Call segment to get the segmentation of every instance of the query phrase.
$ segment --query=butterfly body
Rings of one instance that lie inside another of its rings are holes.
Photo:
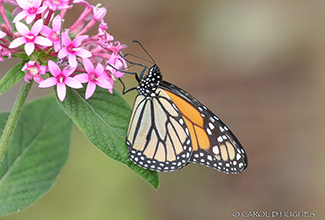
[[[172,84],[162,80],[162,76],[157,65],[155,65],[149,69],[149,73],[141,79],[137,88],[138,94],[135,100],[127,134],[126,141],[131,161],[144,168],[162,172],[172,171],[180,169],[190,163],[199,163],[216,169],[225,173],[238,173],[243,171],[247,165],[247,157],[243,148],[237,139],[224,123],[205,106],[192,96],[180,88]]]

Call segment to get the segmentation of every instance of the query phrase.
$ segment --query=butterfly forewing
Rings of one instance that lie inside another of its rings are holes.
[[[144,168],[162,172],[167,171],[171,171],[179,169],[188,164],[192,154],[192,145],[187,126],[179,111],[166,92],[161,89],[157,89],[151,96],[138,95],[135,102],[127,134],[126,143],[127,144],[131,161]]]
[[[190,162],[202,164],[216,169],[222,172],[234,174],[241,172],[247,167],[247,159],[245,151],[237,139],[224,123],[219,118],[192,96],[183,90],[176,86],[164,81],[159,86],[164,89],[171,98],[181,113],[186,123],[190,133],[192,142],[193,153],[191,157]]]

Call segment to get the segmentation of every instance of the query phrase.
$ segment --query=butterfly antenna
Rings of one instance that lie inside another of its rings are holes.
[[[115,67],[109,63],[106,64],[108,65],[114,69],[115,70],[119,72],[121,72],[129,74],[134,75],[137,81],[139,82],[140,80],[137,74],[137,72],[131,72],[123,70],[120,70]],[[144,68],[146,68],[145,66]]]
[[[146,61],[147,62],[152,63],[152,61],[146,59],[135,55],[130,53],[126,53],[128,54],[124,54],[124,57],[129,56],[135,57],[135,58]]]
[[[146,53],[154,63],[155,65],[156,63],[152,57],[148,52],[139,41],[135,40],[132,40],[132,42],[134,42],[138,44],[139,44],[139,45]]]

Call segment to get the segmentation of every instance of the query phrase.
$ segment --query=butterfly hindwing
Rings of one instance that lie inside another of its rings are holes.
[[[214,114],[210,110],[189,94],[173,84],[163,81],[159,86],[164,89],[171,98],[181,113],[188,128],[191,136],[193,152],[191,157],[190,162],[202,164],[216,169],[225,173],[232,173],[232,174],[241,172],[247,167],[247,159],[245,151],[237,139],[225,124]]]
[[[192,145],[188,129],[179,111],[166,92],[161,89],[157,89],[151,97],[139,94],[136,99],[131,117],[126,140],[131,161],[144,168],[163,172],[176,170],[181,168],[188,164],[192,154]]]
[[[131,161],[144,168],[162,172],[180,169],[191,162],[198,163],[214,168],[222,172],[234,174],[244,171],[247,166],[247,157],[243,148],[237,139],[223,122],[205,106],[192,96],[180,88],[170,83],[163,81],[160,71],[156,64],[149,69],[148,75],[140,77],[139,84],[136,88],[139,94],[136,98],[127,133],[126,144],[127,145]]]

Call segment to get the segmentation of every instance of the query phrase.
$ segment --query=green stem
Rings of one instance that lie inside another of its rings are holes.
[[[32,84],[33,83],[29,83],[25,82],[24,83],[21,88],[13,106],[12,110],[9,116],[0,140],[0,162],[1,162],[4,156],[7,147],[9,143],[17,123],[24,103]]]

